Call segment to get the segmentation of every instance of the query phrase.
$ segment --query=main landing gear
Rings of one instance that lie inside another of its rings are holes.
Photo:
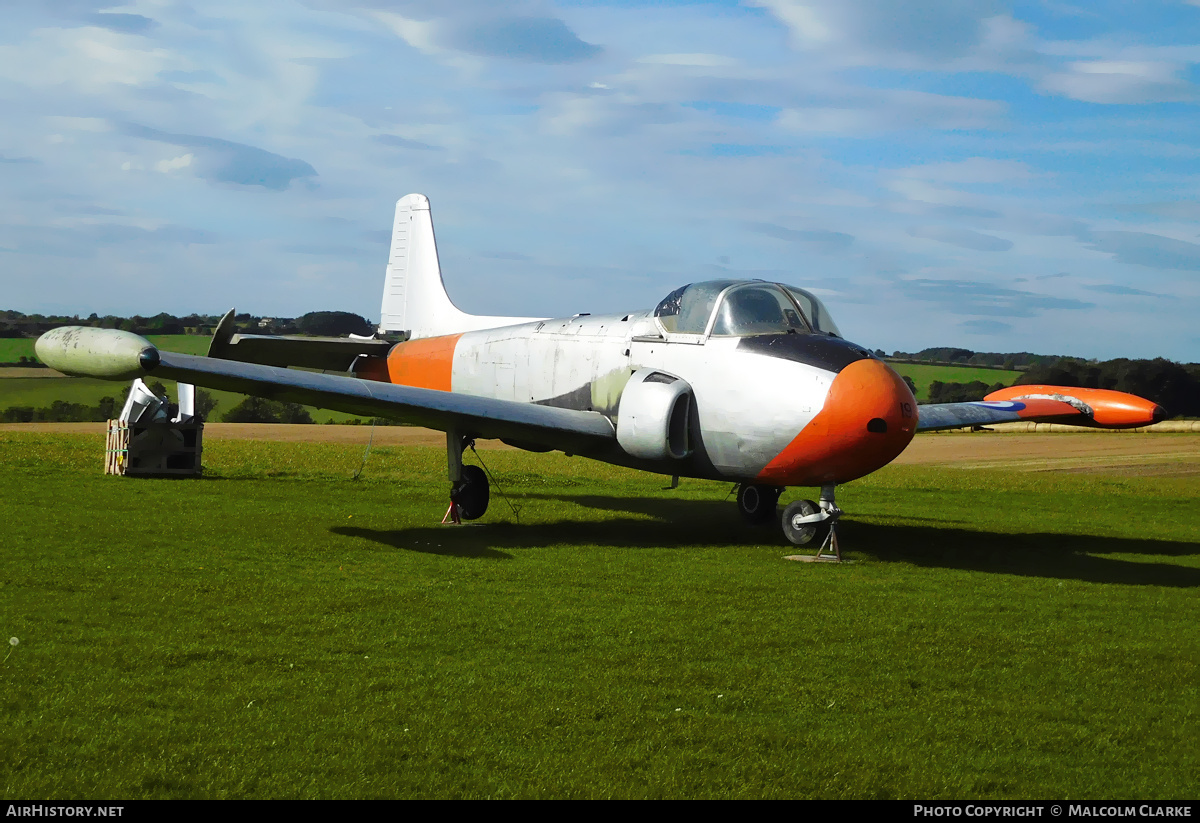
[[[819,547],[815,560],[842,560],[836,534],[836,524],[842,513],[835,503],[835,486],[822,486],[819,503],[808,500],[796,500],[785,508],[781,519],[784,536],[793,544],[802,546],[816,543]],[[783,489],[773,486],[744,484],[739,487],[737,497],[739,512],[746,523],[757,526],[775,519],[778,499]]]
[[[485,514],[490,500],[490,491],[488,477],[482,468],[472,465],[462,465],[462,455],[467,447],[473,446],[473,440],[462,436],[454,431],[448,431],[447,438],[448,476],[451,483],[450,505],[442,521],[458,524],[464,521],[476,520]]]
[[[745,522],[749,525],[762,525],[775,519],[778,499],[783,489],[775,486],[743,484],[738,487],[737,500],[739,512]]]

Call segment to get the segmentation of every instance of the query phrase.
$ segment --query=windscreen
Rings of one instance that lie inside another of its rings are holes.
[[[764,283],[749,283],[729,289],[721,302],[712,331],[712,336],[748,336],[789,333],[808,333],[809,329],[789,297],[777,285]]]
[[[705,332],[717,298],[723,290],[738,281],[727,280],[723,281],[709,281],[687,285],[672,292],[658,304],[653,314],[661,324],[664,330],[670,333],[691,334],[701,334]]]
[[[800,307],[808,321],[816,331],[827,334],[831,334],[838,337],[842,336],[824,304],[814,295],[807,291],[796,287],[778,284],[788,291]]]

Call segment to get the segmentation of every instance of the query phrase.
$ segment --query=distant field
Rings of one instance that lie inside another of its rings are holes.
[[[24,377],[0,379],[0,409],[18,406],[48,407],[56,400],[95,406],[103,396],[118,397],[126,384],[89,378],[63,378],[55,379]],[[206,389],[218,402],[214,415],[215,420],[242,401],[246,395]],[[356,416],[340,412],[306,407],[317,423],[324,423],[328,418],[338,422],[352,419]],[[172,398],[176,398],[176,382],[167,380],[162,382]]]
[[[933,381],[967,383],[980,380],[989,386],[998,382],[1011,386],[1023,372],[979,368],[966,366],[949,366],[900,363],[888,363],[900,375],[910,377],[917,387],[916,398],[919,402],[927,402],[929,384]]]
[[[0,362],[18,362],[20,357],[31,358],[34,354],[34,340],[26,338],[0,338]]]
[[[0,666],[6,723],[0,725],[0,793],[13,799],[360,797],[1114,799],[1194,798],[1200,738],[1200,487],[1190,478],[895,466],[839,488],[847,566],[789,563],[777,532],[743,528],[723,484],[687,480],[670,492],[662,478],[563,456],[488,449],[482,456],[521,513],[519,524],[497,493],[480,526],[438,527],[447,491],[443,449],[376,445],[359,481],[362,445],[212,440],[200,481],[103,478],[98,437],[0,432],[0,522],[7,524],[0,560],[0,638],[19,639]]]
[[[18,406],[48,407],[56,400],[95,406],[103,396],[117,397],[125,386],[121,383],[82,378],[64,378],[56,380],[41,378],[19,377],[3,379],[4,370],[0,370],[0,409]],[[166,351],[201,355],[206,354],[212,338],[198,335],[149,335],[147,340]],[[0,362],[17,362],[21,355],[29,357],[33,355],[33,340],[14,340],[0,339]],[[206,389],[218,402],[214,417],[218,418],[242,401],[246,395]],[[305,406],[318,424],[331,419],[336,422],[354,419],[354,415]],[[176,395],[175,381],[162,381],[173,399]]]
[[[150,335],[146,338],[156,346],[168,351],[190,354],[206,354],[212,338],[208,336],[194,335]],[[0,362],[19,362],[19,357],[34,358],[34,340],[29,338],[0,338]]]

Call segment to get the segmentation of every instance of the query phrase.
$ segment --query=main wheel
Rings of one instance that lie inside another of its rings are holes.
[[[791,543],[797,545],[807,545],[815,541],[822,543],[829,529],[829,522],[811,523],[800,523],[796,521],[820,512],[818,505],[810,500],[797,500],[788,505],[785,509],[782,518],[782,526],[784,534]]]
[[[776,486],[743,484],[738,489],[737,502],[740,514],[746,523],[752,525],[760,525],[768,522],[775,518],[778,500],[781,490]]]
[[[486,474],[480,467],[473,465],[463,465],[462,470],[461,480],[452,492],[451,497],[452,502],[458,505],[460,517],[464,520],[474,520],[483,516],[488,508],[490,496],[489,483]]]

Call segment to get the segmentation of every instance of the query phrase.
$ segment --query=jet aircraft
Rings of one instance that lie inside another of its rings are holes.
[[[903,451],[917,432],[1023,420],[1066,422],[1105,428],[1141,427],[1164,418],[1163,408],[1139,397],[1114,391],[1048,386],[1016,386],[991,394],[984,401],[919,406],[902,377],[867,349],[844,338],[826,306],[810,291],[780,282],[718,280],[688,284],[672,291],[652,309],[620,314],[541,318],[466,315],[451,302],[444,288],[428,198],[410,193],[396,204],[378,331],[373,337],[311,338],[234,334],[232,309],[216,328],[208,357],[162,352],[134,333],[81,327],[60,328],[43,334],[35,347],[42,362],[65,373],[119,380],[148,376],[416,424],[445,432],[452,513],[468,521],[483,516],[489,503],[488,477],[461,457],[474,438],[496,438],[524,450],[562,452],[671,476],[736,482],[737,507],[751,525],[776,520],[779,496],[786,486],[820,487],[819,501],[798,500],[787,506],[778,521],[790,543],[837,546],[835,487],[880,469]]]

